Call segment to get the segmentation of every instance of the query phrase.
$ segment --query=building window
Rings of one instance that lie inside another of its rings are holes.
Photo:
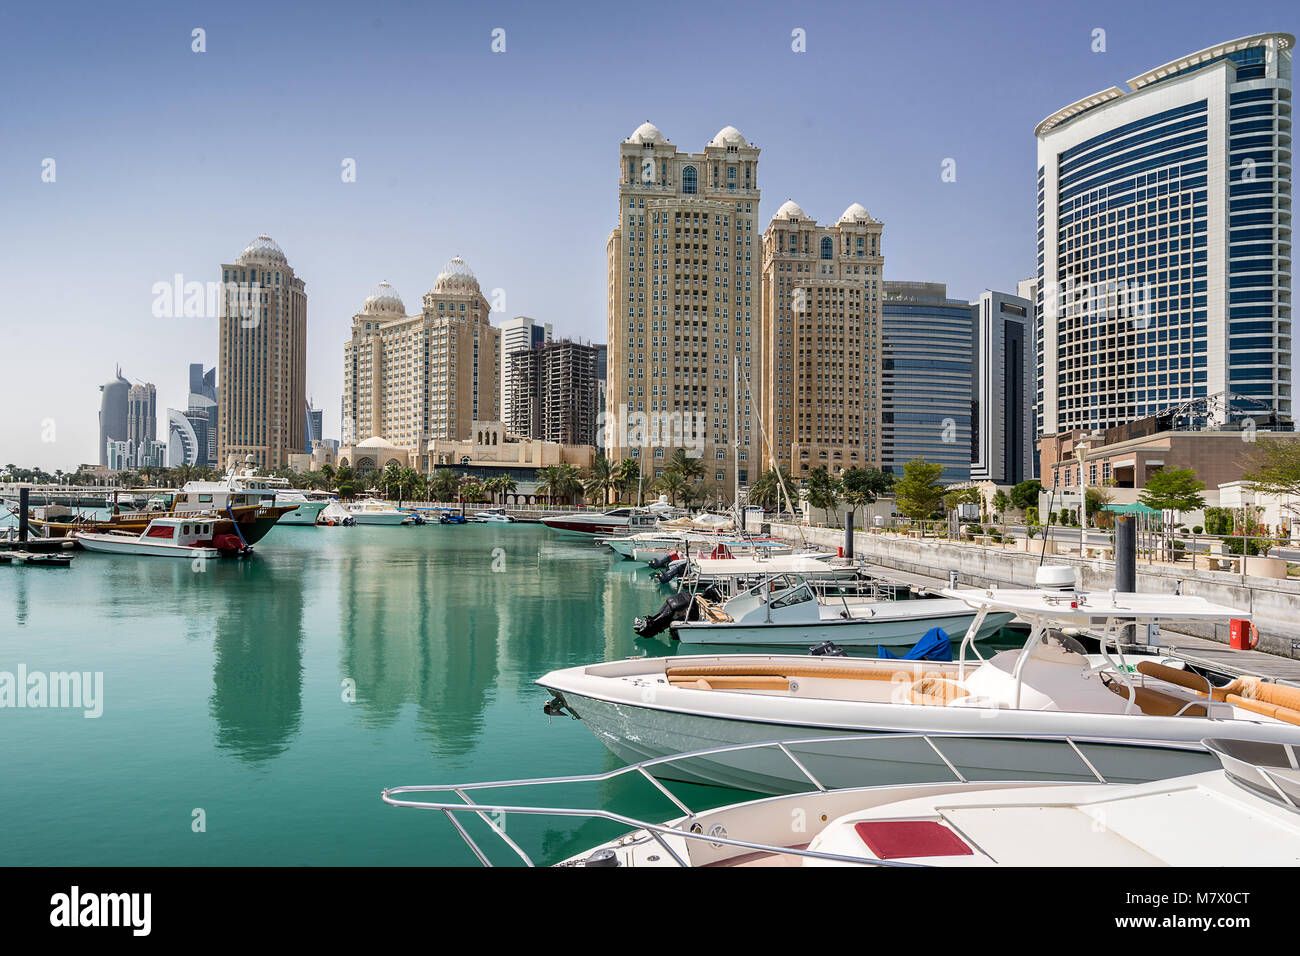
[[[833,258],[833,244],[830,237],[825,237],[821,238],[820,259],[829,260]]]
[[[687,166],[683,168],[682,179],[682,192],[685,194],[696,194],[698,190],[697,172],[694,166]]]

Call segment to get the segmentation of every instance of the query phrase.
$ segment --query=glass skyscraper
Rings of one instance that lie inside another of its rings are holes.
[[[1164,412],[1195,425],[1211,427],[1291,412],[1291,65],[1294,36],[1264,33],[1199,51],[1130,80],[1127,92],[1114,87],[1061,109],[1038,125],[1037,431],[1040,436],[1075,429],[1102,429]]]

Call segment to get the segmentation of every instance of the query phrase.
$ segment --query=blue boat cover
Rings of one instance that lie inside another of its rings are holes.
[[[930,660],[951,662],[953,658],[950,638],[943,629],[936,627],[929,630],[901,659],[906,660]],[[883,645],[878,647],[878,657],[884,659],[899,659],[897,655],[892,654]]]

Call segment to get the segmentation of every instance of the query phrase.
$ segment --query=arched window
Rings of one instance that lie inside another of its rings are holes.
[[[697,179],[697,172],[694,166],[687,166],[683,168],[682,179],[682,190],[684,194],[696,194],[698,190]]]
[[[833,258],[833,243],[831,238],[827,236],[821,239],[820,259],[828,260]]]

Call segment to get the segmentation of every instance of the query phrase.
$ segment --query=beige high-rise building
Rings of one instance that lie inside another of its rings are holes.
[[[410,452],[423,470],[428,470],[430,442],[469,439],[475,422],[500,420],[500,331],[490,325],[490,307],[469,267],[459,257],[453,258],[436,278],[433,289],[424,295],[422,312],[408,316],[401,298],[386,281],[377,286],[354,317],[352,339],[344,345],[345,358],[342,443],[346,446],[379,437]]]
[[[880,417],[882,224],[857,203],[850,204],[833,227],[820,225],[789,200],[777,212],[762,238],[762,304],[763,419],[771,446],[762,455],[764,467],[782,464],[799,480],[820,464],[833,475],[851,467],[880,466]]]
[[[706,482],[716,482],[724,500],[731,500],[734,479],[743,487],[757,479],[759,440],[756,419],[762,387],[759,351],[761,236],[757,228],[759,198],[757,167],[759,151],[733,127],[725,127],[698,153],[683,153],[647,121],[620,145],[619,224],[608,238],[608,375],[603,440],[608,458],[641,457],[645,474],[654,478],[678,446],[703,457]],[[737,395],[735,368],[738,362],[744,384]]]
[[[222,265],[223,287],[219,351],[220,402],[217,467],[243,461],[250,453],[259,467],[270,470],[288,465],[288,455],[303,451],[306,429],[306,294],[304,281],[296,276],[279,245],[263,234],[252,241],[233,263]]]

